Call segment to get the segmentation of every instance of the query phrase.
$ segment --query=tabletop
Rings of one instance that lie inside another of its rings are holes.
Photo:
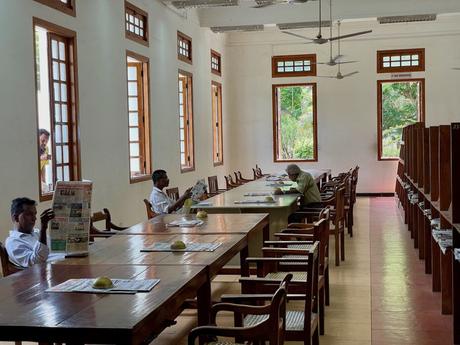
[[[180,306],[188,298],[194,297],[207,280],[206,266],[190,265],[167,266],[123,265],[75,265],[69,266],[52,264],[38,265],[0,280],[0,302],[2,306],[0,317],[0,340],[17,340],[94,343],[140,344],[165,328],[164,320],[173,320],[181,311]],[[107,276],[113,278],[136,279],[160,279],[159,283],[149,293],[126,294],[58,293],[45,292],[46,289],[73,278],[95,278],[99,276]]]

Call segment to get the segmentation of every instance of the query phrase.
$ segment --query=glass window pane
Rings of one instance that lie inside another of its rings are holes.
[[[144,28],[144,21],[142,20],[139,21],[139,26],[142,28]]]
[[[185,144],[182,140],[180,143],[180,150],[181,152],[185,152]]]
[[[62,164],[62,149],[60,145],[56,145],[55,155],[56,157],[56,164]]]
[[[405,61],[410,60],[411,56],[410,58],[410,55],[403,55],[401,58],[401,60]]]
[[[130,113],[129,114],[129,126],[138,126],[139,124],[138,113],[136,112],[132,112]]]
[[[412,66],[419,66],[419,61],[415,60],[416,61],[412,61]]]
[[[64,63],[60,63],[60,75],[61,81],[66,81],[66,65]]]
[[[285,72],[293,72],[293,67],[286,67],[285,70]]]
[[[52,45],[51,43],[52,49],[52,58],[54,59],[58,59],[58,42],[56,40],[52,40]]]
[[[139,141],[139,132],[138,128],[130,128],[129,131],[129,140],[132,141]]]
[[[285,67],[286,66],[292,67],[293,65],[293,61],[286,61],[285,63]]]
[[[419,60],[417,59],[419,59],[419,55],[417,54],[413,55],[412,56],[413,61],[415,59]]]
[[[63,102],[67,102],[67,85],[65,84],[61,84],[61,99]]]
[[[384,62],[389,62],[390,61],[390,57],[388,56],[384,56],[383,59]]]
[[[70,170],[68,165],[64,166],[64,173],[63,177],[64,181],[70,181]]]
[[[137,80],[137,68],[135,67],[129,66],[128,69],[128,80],[132,81],[133,80]]]
[[[55,122],[61,122],[61,115],[60,106],[59,104],[55,104],[55,110],[54,108],[55,115],[54,113],[55,118]]]
[[[137,82],[128,82],[128,95],[131,96],[137,96],[138,92],[137,86]]]
[[[405,67],[410,66],[411,66],[411,62],[409,61],[402,61],[401,66]]]
[[[303,71],[303,67],[301,66],[295,66],[294,70],[297,72],[299,72]]]
[[[137,26],[139,26],[139,19],[140,18],[136,17],[134,19],[134,24]]]
[[[400,56],[392,56],[391,59],[391,61],[399,61],[400,60]]]
[[[139,35],[139,28],[136,26],[134,29],[135,34]]]
[[[128,98],[129,106],[128,110],[131,111],[137,111],[138,109],[138,98],[136,97],[130,97]]]
[[[182,117],[180,117],[180,128],[184,128],[184,118]]]
[[[64,60],[64,62],[66,58],[65,55],[65,46],[63,42],[59,42],[59,56],[60,60]]]
[[[56,177],[58,181],[62,181],[63,179],[63,173],[62,168],[63,167],[59,166],[57,167],[56,168]]]
[[[60,101],[60,87],[59,83],[53,83],[54,91],[54,100],[56,101]]]
[[[62,142],[63,142],[67,143],[68,141],[68,127],[67,125],[63,125],[62,128]]]
[[[144,30],[142,29],[140,29],[139,35],[143,37],[144,37]]]
[[[131,173],[139,173],[140,171],[140,159],[138,158],[131,158],[130,161],[130,167]]]
[[[383,67],[390,67],[390,63],[388,62],[384,62],[383,65]]]
[[[137,143],[131,143],[130,146],[130,156],[137,156],[135,157],[139,156],[139,144]]]
[[[58,62],[53,61],[53,78],[54,80],[58,80],[60,79],[59,74],[59,66]]]
[[[64,121],[64,123],[68,121],[67,112],[67,105],[63,104],[61,107],[62,121],[63,123]]]
[[[61,134],[61,127],[60,125],[56,125],[55,128],[55,142],[59,144],[60,143],[62,143]]]
[[[183,153],[181,153],[181,165],[185,165],[186,163],[185,158],[185,154]]]
[[[284,72],[284,68],[282,67],[278,67],[278,72]]]
[[[295,66],[302,66],[303,65],[303,61],[296,61],[294,62]]]
[[[69,146],[67,145],[63,145],[62,149],[63,153],[63,163],[69,163]]]

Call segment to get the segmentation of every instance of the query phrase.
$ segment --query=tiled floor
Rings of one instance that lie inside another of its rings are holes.
[[[320,337],[320,345],[452,345],[452,319],[448,316],[442,316],[440,312],[440,295],[431,292],[431,277],[424,274],[423,261],[419,260],[411,239],[401,219],[400,213],[393,198],[359,198],[356,207],[355,215],[354,238],[346,238],[346,260],[340,267],[330,266],[331,274],[331,306],[326,308],[326,335]],[[165,344],[178,345],[186,344],[188,331],[195,325],[196,313],[188,309],[178,319],[177,325],[166,329],[151,345]],[[214,300],[224,293],[239,293],[238,276],[218,276],[213,285]],[[217,320],[220,325],[231,325],[232,317],[224,314]],[[286,344],[301,344],[298,342],[286,342]],[[331,254],[334,246],[333,239],[331,245]]]

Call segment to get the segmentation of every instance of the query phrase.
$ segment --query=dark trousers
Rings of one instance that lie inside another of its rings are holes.
[[[301,206],[298,211],[303,211],[308,212],[310,209],[312,212],[322,208],[324,207],[322,203],[320,202],[313,202],[315,203],[311,203]],[[305,216],[300,214],[292,213],[288,218],[288,223],[296,223],[305,222]]]

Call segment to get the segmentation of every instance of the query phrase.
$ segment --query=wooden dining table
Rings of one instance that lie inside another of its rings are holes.
[[[188,299],[197,296],[198,313],[202,316],[202,323],[207,321],[209,299],[207,268],[203,265],[120,265],[106,264],[80,265],[44,264],[35,266],[0,280],[0,341],[25,341],[74,344],[102,343],[109,344],[144,344],[150,341],[165,328],[181,313],[183,303]],[[124,294],[58,293],[44,291],[69,279],[80,278],[95,278],[99,276],[128,279],[160,279],[159,283],[148,293]]]

